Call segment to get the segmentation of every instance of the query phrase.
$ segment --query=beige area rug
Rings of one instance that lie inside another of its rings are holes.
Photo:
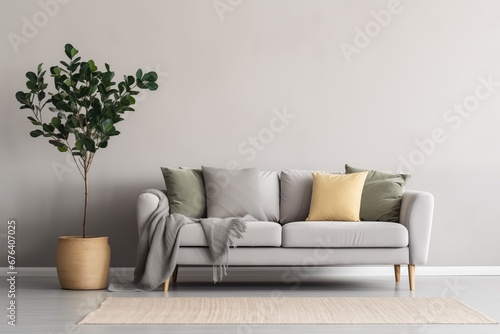
[[[491,324],[498,323],[454,298],[380,297],[299,297],[265,298],[200,298],[196,297],[130,298],[108,297],[97,310],[87,315],[79,324],[188,324],[192,325],[205,324],[396,324]]]

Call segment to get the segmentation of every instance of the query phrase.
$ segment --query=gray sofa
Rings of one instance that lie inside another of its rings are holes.
[[[425,264],[427,260],[433,212],[434,197],[426,192],[405,190],[402,198],[399,223],[378,221],[345,222],[339,221],[306,221],[311,200],[312,188],[312,171],[289,171],[282,177],[276,172],[260,172],[260,187],[265,213],[268,221],[249,222],[244,237],[236,242],[237,248],[231,248],[229,254],[229,266],[293,266],[380,265],[394,265],[396,283],[399,282],[400,264],[408,264],[410,289],[415,290],[415,265]],[[212,266],[212,261],[201,224],[187,224],[180,232],[180,248],[177,261],[177,266]],[[138,196],[137,215],[139,235],[143,232],[146,222],[158,205],[160,198],[150,193],[143,193]],[[177,267],[172,277],[172,282],[177,280]],[[165,284],[165,291],[168,290],[169,280]]]

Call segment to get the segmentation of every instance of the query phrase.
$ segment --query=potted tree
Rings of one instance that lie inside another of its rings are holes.
[[[27,118],[37,129],[30,132],[31,137],[43,137],[60,151],[71,155],[84,181],[84,203],[82,236],[59,236],[56,257],[58,278],[62,288],[84,290],[105,288],[107,282],[110,258],[110,250],[107,237],[87,236],[87,222],[89,183],[89,172],[96,152],[107,147],[110,138],[121,133],[115,128],[115,124],[123,120],[122,116],[125,112],[134,111],[135,97],[142,90],[156,90],[158,86],[156,82],[158,75],[154,72],[145,73],[140,69],[133,75],[126,75],[120,83],[113,82],[114,74],[107,63],[103,72],[99,70],[93,60],[83,61],[77,56],[78,52],[71,44],[65,44],[65,53],[69,59],[49,68],[54,85],[50,90],[45,80],[46,72],[40,63],[36,72],[27,72],[26,92],[20,91],[16,93],[16,98],[21,104],[21,109],[28,109],[33,113]]]

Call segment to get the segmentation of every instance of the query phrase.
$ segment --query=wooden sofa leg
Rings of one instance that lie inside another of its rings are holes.
[[[174,270],[172,276],[172,282],[176,283],[177,281],[179,266],[177,265]]]
[[[394,265],[395,279],[395,280],[398,284],[400,281],[400,265]]]
[[[410,291],[414,291],[415,289],[415,265],[413,264],[409,264],[408,267],[409,283],[410,287]]]
[[[176,266],[172,274],[171,278],[167,279],[164,284],[164,290],[165,292],[168,291],[169,287],[170,280],[172,280],[173,283],[177,282],[178,270],[178,266]]]

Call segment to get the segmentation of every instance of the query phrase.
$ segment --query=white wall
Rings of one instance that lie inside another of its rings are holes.
[[[251,1],[173,0],[169,1],[95,0],[4,0],[0,2],[1,63],[0,182],[0,219],[17,218],[18,266],[53,266],[57,236],[79,234],[82,205],[82,182],[74,168],[56,169],[66,164],[64,156],[42,140],[29,138],[31,127],[13,95],[24,87],[24,73],[35,68],[38,63],[53,65],[64,57],[63,44],[71,42],[84,58],[93,58],[99,66],[108,61],[119,75],[134,73],[138,67],[155,69],[162,74],[159,91],[148,94],[118,128],[123,134],[110,140],[110,146],[97,154],[91,175],[89,234],[110,235],[114,266],[133,266],[135,262],[135,200],[141,189],[164,186],[159,166],[224,166],[234,159],[240,166],[256,166],[262,169],[343,169],[344,164],[383,170],[408,170],[402,159],[413,161],[412,175],[407,188],[426,190],[436,195],[436,206],[429,265],[500,265],[500,225],[496,214],[500,189],[500,159],[498,154],[500,110],[500,26],[498,1],[400,1],[399,5],[386,1],[257,0]],[[274,119],[273,109],[284,110],[296,117],[251,159],[249,153],[238,152],[238,146],[251,147],[248,137],[258,135]],[[446,110],[464,102],[475,108],[466,119]],[[381,28],[371,13],[389,8],[394,12]],[[1,224],[0,239],[1,266],[6,266],[5,224]],[[480,86],[477,91],[482,100],[475,98],[476,87],[489,78],[498,84],[489,89]],[[356,31],[374,28],[369,44]],[[348,58],[341,52],[347,44],[360,47]],[[427,154],[419,153],[416,141],[425,142]],[[440,143],[428,144],[434,131]],[[40,27],[30,31],[26,22],[37,23]],[[8,39],[26,38],[19,46]]]

